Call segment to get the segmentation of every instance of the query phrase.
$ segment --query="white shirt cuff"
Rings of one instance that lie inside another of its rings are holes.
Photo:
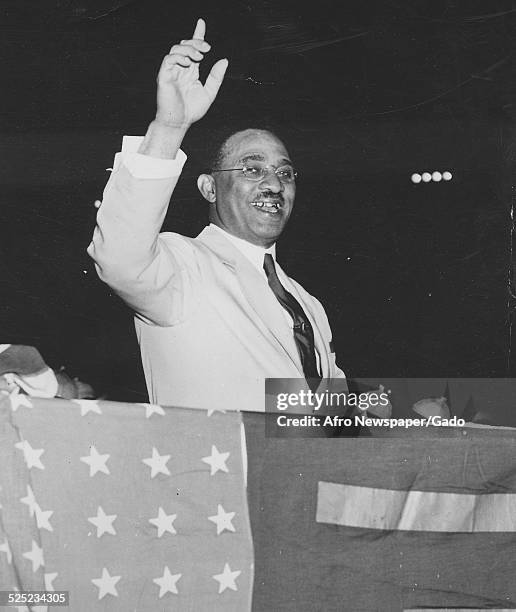
[[[150,179],[157,179],[174,178],[180,175],[187,158],[186,154],[181,150],[178,151],[175,159],[162,159],[136,153],[144,137],[134,136],[124,136],[123,138],[121,151],[115,155],[113,170],[116,171],[122,163],[135,178]]]

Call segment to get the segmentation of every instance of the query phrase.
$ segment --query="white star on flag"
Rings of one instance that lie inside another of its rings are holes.
[[[229,452],[221,453],[218,451],[215,445],[212,445],[211,450],[211,455],[206,457],[202,458],[202,461],[210,465],[211,471],[210,475],[212,476],[220,470],[227,473],[228,469],[225,463],[228,458],[231,454]]]
[[[216,412],[220,412],[221,413],[226,414],[226,410],[225,410],[221,408],[210,408],[212,409],[207,409],[207,417],[209,417]]]
[[[30,516],[33,517],[36,510],[37,505],[34,494],[30,486],[31,485],[27,485],[27,496],[20,498],[20,502],[29,506]]]
[[[224,508],[219,504],[218,505],[217,514],[212,516],[208,517],[208,521],[209,520],[216,524],[217,528],[217,535],[219,535],[225,530],[235,532],[235,529],[231,521],[234,517],[236,513],[234,512],[225,512]]]
[[[99,454],[94,445],[92,445],[90,449],[90,454],[87,456],[80,457],[80,461],[81,461],[89,465],[90,469],[90,477],[92,477],[99,471],[109,475],[110,471],[106,465],[106,461],[109,459],[110,455],[108,454]]]
[[[9,566],[12,562],[12,553],[9,544],[7,540],[4,540],[4,543],[0,545],[0,552],[4,552],[6,555]]]
[[[32,562],[32,566],[33,572],[36,572],[40,567],[44,567],[43,549],[39,547],[37,543],[32,539],[32,550],[22,554],[22,556]]]
[[[55,591],[55,589],[53,585],[53,581],[55,580],[58,575],[57,571],[52,573],[45,573],[44,576],[45,590],[50,591]]]
[[[111,576],[105,566],[102,571],[102,576],[97,579],[91,579],[91,582],[95,584],[99,589],[98,600],[102,599],[105,595],[109,594],[118,597],[118,594],[115,586],[119,580],[120,580],[121,576]]]
[[[35,507],[35,512],[37,525],[38,529],[45,529],[52,532],[53,529],[49,521],[50,517],[53,515],[54,511],[49,510],[44,512],[36,502]]]
[[[44,449],[33,449],[27,440],[23,440],[15,444],[16,448],[23,451],[26,464],[29,470],[35,467],[42,470],[45,468],[40,459],[41,455],[45,452]]]
[[[165,412],[163,408],[161,406],[153,404],[143,404],[145,407],[146,412],[145,413],[146,418],[149,419],[153,414],[157,414],[161,416],[165,416]]]
[[[100,538],[105,532],[116,536],[116,532],[112,524],[117,517],[117,515],[106,515],[104,511],[101,506],[98,506],[97,513],[96,517],[89,517],[87,520],[91,523],[97,527],[97,537]]]
[[[72,399],[71,401],[76,404],[80,406],[81,412],[81,416],[84,416],[90,412],[98,414],[102,414],[102,411],[97,401],[95,400],[86,400]]]
[[[161,473],[170,476],[170,472],[166,466],[166,464],[172,455],[160,455],[156,448],[153,446],[152,453],[152,457],[144,459],[141,461],[150,467],[151,467],[151,478],[153,478],[159,473]]]
[[[236,585],[235,580],[241,573],[241,571],[231,571],[230,567],[226,562],[222,573],[214,576],[212,578],[219,582],[219,589],[218,593],[220,594],[228,588],[232,590],[237,591],[238,590]]]
[[[168,566],[165,566],[163,576],[159,578],[154,578],[152,581],[160,587],[159,598],[160,598],[168,592],[175,594],[179,594],[176,585],[177,581],[181,578],[182,574],[176,574],[172,575],[169,570]]]
[[[31,408],[34,406],[28,396],[20,393],[17,387],[9,396],[12,411],[16,412],[19,407],[24,407]]]
[[[168,532],[172,534],[176,534],[177,532],[173,526],[173,523],[177,516],[176,514],[167,515],[161,507],[159,506],[158,517],[149,520],[150,523],[154,525],[158,528],[158,537],[162,537],[163,533]]]

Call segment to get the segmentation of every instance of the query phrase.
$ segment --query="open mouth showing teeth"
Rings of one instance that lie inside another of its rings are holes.
[[[270,213],[275,214],[279,212],[280,206],[279,202],[259,201],[251,202],[252,206],[261,210],[261,211]]]

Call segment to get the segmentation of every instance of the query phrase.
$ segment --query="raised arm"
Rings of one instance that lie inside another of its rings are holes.
[[[204,39],[206,28],[204,20],[198,19],[192,39],[182,40],[171,48],[169,54],[164,57],[157,79],[157,111],[155,120],[151,123],[143,142],[140,147],[139,153],[163,159],[174,159],[185,135],[189,127],[204,116],[213,102],[222,83],[228,63],[226,59],[221,59],[214,64],[203,86],[199,78],[199,64],[211,47]]]
[[[190,125],[203,117],[213,102],[221,85],[227,66],[227,60],[220,60],[214,64],[204,86],[199,79],[199,64],[210,47],[204,39],[205,23],[199,18],[192,39],[184,40],[173,46],[163,60],[157,79],[157,110],[137,153],[127,154],[122,152],[121,163],[116,163],[103,195],[103,201],[97,216],[97,225],[88,252],[95,261],[98,274],[126,303],[142,317],[157,325],[172,325],[183,318],[188,278],[185,268],[188,255],[186,241],[174,243],[159,236],[160,231],[172,193],[186,158],[178,149]]]

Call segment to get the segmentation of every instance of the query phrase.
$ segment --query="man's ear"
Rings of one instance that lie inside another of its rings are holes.
[[[216,190],[215,181],[212,175],[206,174],[201,174],[197,180],[197,185],[199,190],[202,195],[208,202],[213,203],[216,201]]]

